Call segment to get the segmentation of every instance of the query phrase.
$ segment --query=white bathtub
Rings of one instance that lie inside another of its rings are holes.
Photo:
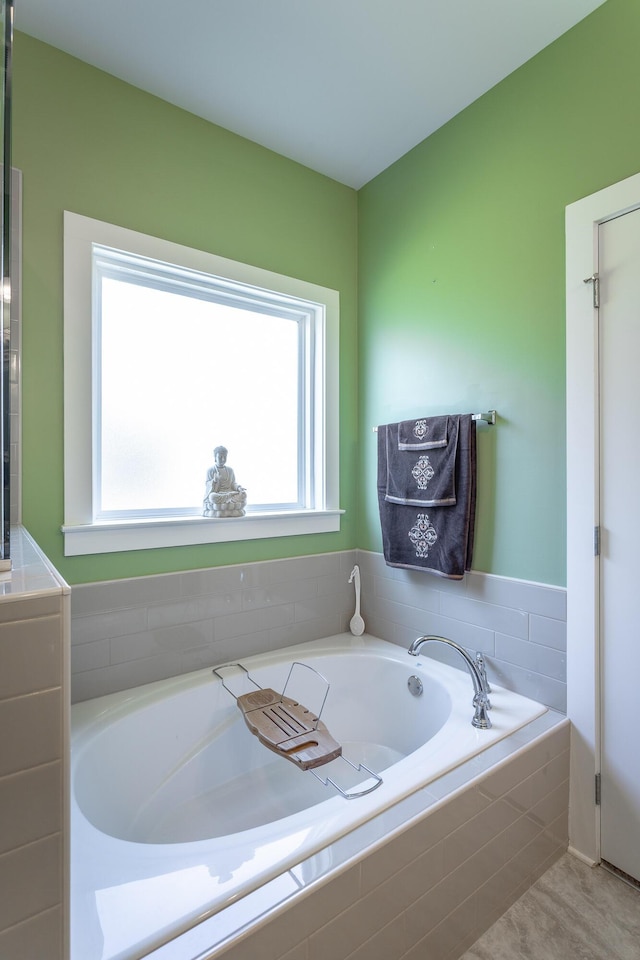
[[[483,732],[472,727],[472,683],[466,670],[457,670],[426,657],[412,658],[403,648],[366,636],[355,638],[348,634],[241,660],[258,684],[281,692],[293,660],[313,667],[325,676],[330,687],[321,718],[350,759],[380,773],[383,783],[366,795],[350,800],[264,747],[248,730],[232,696],[209,669],[75,705],[72,709],[71,894],[72,960],[119,960],[139,958],[336,840],[336,839],[546,711],[540,704],[496,687],[492,693],[491,729]],[[286,692],[318,713],[324,686],[312,672],[296,666]],[[348,791],[356,792],[375,784],[366,772],[356,774],[339,759],[315,770],[321,777],[329,773]],[[423,695],[413,696],[406,683],[413,674],[421,678]],[[235,678],[227,681],[236,693],[243,692]]]

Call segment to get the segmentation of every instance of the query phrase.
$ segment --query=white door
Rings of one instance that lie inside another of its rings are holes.
[[[598,270],[600,278],[599,339],[600,369],[600,515],[601,537],[600,581],[602,786],[601,791],[601,857],[640,882],[640,607],[638,600],[640,593],[640,209],[604,222],[598,227]]]

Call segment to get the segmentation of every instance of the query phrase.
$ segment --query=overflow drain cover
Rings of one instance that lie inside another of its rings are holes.
[[[420,678],[415,675],[409,677],[407,684],[409,691],[413,696],[417,697],[422,695],[423,691],[423,684]]]

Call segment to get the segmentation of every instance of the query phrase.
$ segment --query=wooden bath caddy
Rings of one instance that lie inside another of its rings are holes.
[[[240,662],[213,669],[213,673],[222,681],[222,685],[235,699],[247,726],[263,745],[276,754],[292,762],[301,769],[310,771],[325,786],[332,785],[344,798],[351,799],[370,793],[382,783],[382,778],[363,764],[355,764],[342,754],[342,746],[332,736],[320,718],[329,690],[329,683],[315,668],[295,661],[291,666],[282,694],[270,688],[261,688],[251,677],[248,671]],[[318,716],[297,701],[285,695],[293,669],[297,666],[312,670],[327,686]],[[330,777],[323,778],[316,773],[314,769],[340,758],[356,772],[365,771],[374,781],[373,785],[355,791],[345,790]],[[238,668],[244,673],[245,677],[256,689],[237,696],[227,685],[220,670]]]
[[[321,721],[305,707],[294,700],[269,688],[265,688],[237,697],[237,703],[251,732],[269,749],[295,763],[305,770],[325,764],[342,755],[342,747],[335,740]]]

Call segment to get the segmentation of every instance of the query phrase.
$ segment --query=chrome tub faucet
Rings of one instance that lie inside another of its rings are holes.
[[[473,726],[479,729],[490,729],[492,725],[488,713],[490,706],[488,695],[488,685],[483,657],[480,653],[474,662],[465,649],[455,642],[447,638],[433,635],[421,636],[413,641],[408,650],[409,654],[417,657],[423,645],[429,642],[439,642],[451,647],[462,657],[471,676],[474,691],[473,704],[475,712],[471,722]]]

